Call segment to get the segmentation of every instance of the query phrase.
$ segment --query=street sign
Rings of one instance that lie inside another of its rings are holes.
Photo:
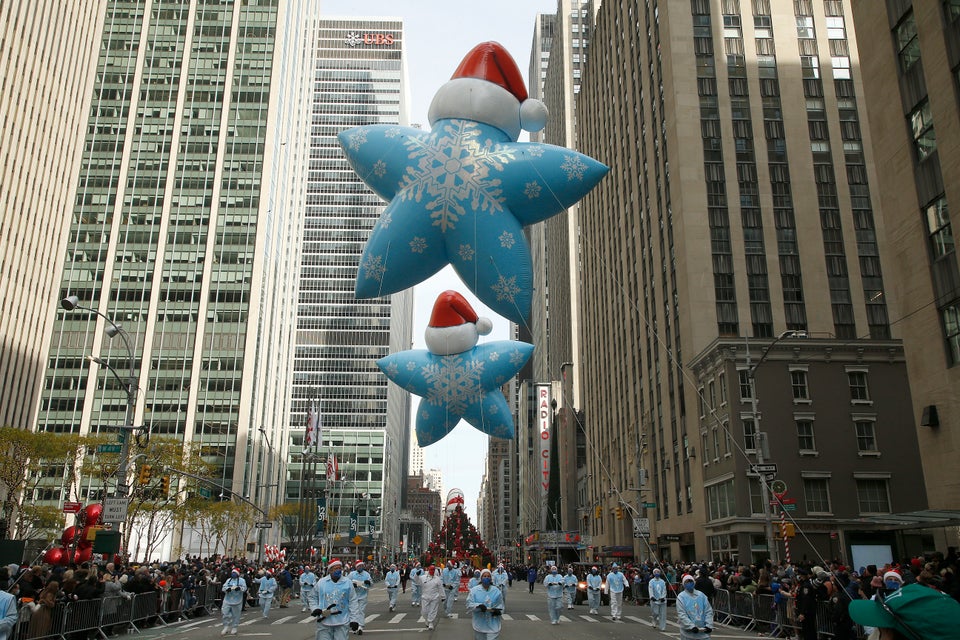
[[[782,498],[781,503],[785,505],[794,504],[796,503],[796,499],[794,498]]]
[[[656,506],[657,506],[655,502],[646,502],[641,505],[645,508],[656,508]]]
[[[82,504],[79,502],[65,502],[63,505],[62,512],[64,513],[75,514],[80,512],[82,508]]]
[[[118,444],[101,444],[96,446],[96,453],[120,453],[122,445]]]
[[[254,524],[257,529],[269,529],[273,527],[273,523],[271,522],[258,522]]]
[[[798,505],[794,504],[783,504],[782,507],[785,511],[795,511]]]
[[[764,473],[763,475],[764,479],[768,482],[770,482],[776,479],[776,473]]]
[[[204,498],[211,498],[212,496],[212,492],[208,489],[201,487],[199,491],[200,496]]]
[[[103,509],[102,518],[104,522],[123,523],[126,519],[127,513],[128,499],[124,497],[108,497],[103,499]]]
[[[649,518],[633,517],[633,538],[642,538],[649,537],[650,530],[649,529]]]
[[[770,464],[752,464],[750,467],[750,471],[755,474],[760,474],[771,473],[776,474],[778,470],[777,464],[772,463]]]

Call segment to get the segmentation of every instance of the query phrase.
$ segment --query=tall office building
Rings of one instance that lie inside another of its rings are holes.
[[[931,509],[954,509],[960,502],[960,479],[951,469],[960,447],[960,393],[960,279],[952,223],[960,198],[960,169],[954,159],[960,147],[960,133],[956,127],[960,110],[957,95],[957,69],[960,64],[960,2],[888,2],[879,6],[874,3],[856,0],[852,2],[860,46],[864,92],[869,111],[875,156],[884,160],[876,165],[893,269],[887,280],[903,294],[895,314],[904,341],[920,445],[924,455],[924,474]]]
[[[677,560],[735,558],[746,562],[783,554],[770,522],[782,509],[768,506],[773,493],[783,499],[783,515],[805,533],[791,544],[794,557],[855,557],[860,544],[889,545],[892,558],[921,551],[921,540],[881,531],[883,515],[924,508],[926,500],[912,482],[921,475],[902,346],[886,311],[897,304],[883,278],[884,237],[863,114],[864,98],[847,0],[694,0],[683,2],[605,1],[598,11],[579,96],[576,131],[579,150],[612,166],[609,176],[581,202],[579,221],[582,394],[590,484],[585,506],[596,558],[635,556]],[[632,524],[642,531],[648,517],[651,537],[633,535]]]
[[[407,89],[402,21],[388,18],[332,18],[322,18],[316,37],[309,166],[304,210],[305,214],[292,400],[294,415],[305,416],[310,402],[317,402],[322,428],[321,460],[336,454],[342,478],[324,485],[327,501],[340,516],[329,522],[329,534],[347,533],[350,513],[356,513],[365,532],[379,532],[366,543],[390,555],[398,551],[399,531],[397,525],[407,473],[409,438],[409,394],[387,380],[375,363],[387,354],[408,349],[412,338],[412,290],[370,300],[357,300],[353,292],[363,246],[386,204],[363,184],[346,160],[336,135],[350,127],[375,124],[408,125]],[[295,450],[286,491],[289,499],[301,496],[302,457]],[[293,436],[296,450],[303,445],[303,430]]]
[[[0,275],[0,407],[0,427],[28,428],[33,424],[44,371],[44,354],[48,347],[60,292],[60,280],[83,144],[106,0],[77,3],[42,0],[28,3],[8,2],[0,5],[0,127]]]
[[[56,316],[37,424],[39,431],[84,433],[116,430],[124,421],[126,393],[104,366],[94,366],[86,358],[94,355],[124,374],[131,365],[139,391],[134,421],[156,438],[176,440],[216,467],[207,482],[263,504],[261,455],[286,451],[290,383],[286,366],[292,354],[290,306],[299,265],[286,257],[297,250],[301,225],[297,187],[305,129],[304,52],[303,41],[317,7],[311,0],[209,3],[198,0],[110,0],[99,39],[97,64],[59,296],[76,295],[82,307],[93,309],[121,324],[131,340],[132,364],[122,340],[107,338],[104,319],[81,308]],[[81,478],[77,499],[97,499],[104,488]],[[188,533],[181,543],[185,550],[194,549]],[[55,488],[42,497],[64,499]]]

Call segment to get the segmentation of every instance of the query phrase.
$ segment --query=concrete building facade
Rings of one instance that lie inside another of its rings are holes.
[[[913,415],[924,460],[923,470],[930,509],[956,509],[960,501],[960,480],[951,468],[960,448],[960,284],[952,224],[960,197],[960,163],[960,108],[957,70],[960,65],[960,3],[896,0],[880,3],[853,0],[852,7],[861,50],[861,69],[879,180],[877,193],[882,201],[892,268],[888,281],[897,294],[899,303],[894,312],[904,344],[913,400]],[[950,544],[957,544],[955,529]]]
[[[29,3],[4,3],[0,8],[3,36],[0,42],[0,245],[0,381],[0,427],[31,428],[34,422],[45,368],[44,362],[61,293],[61,277],[85,136],[92,136],[95,125],[88,124],[99,44],[108,2],[104,0],[76,3],[45,0]]]
[[[611,166],[611,173],[580,205],[578,241],[581,320],[578,363],[585,431],[587,504],[593,558],[658,556],[662,560],[777,557],[777,547],[768,548],[764,516],[749,509],[746,473],[764,434],[778,471],[765,485],[782,480],[794,491],[829,491],[829,512],[819,498],[785,516],[846,530],[852,519],[924,507],[924,497],[894,490],[896,476],[920,474],[918,452],[901,433],[913,429],[912,417],[896,403],[880,403],[869,389],[909,403],[902,347],[888,314],[897,293],[884,284],[885,233],[876,209],[875,176],[864,119],[864,99],[848,2],[699,0],[685,3],[619,1],[604,2],[597,13],[578,99],[576,138],[579,150]],[[826,463],[803,454],[799,439],[811,429],[845,463],[844,476],[824,477]],[[818,392],[815,408],[795,405],[795,389],[782,380],[814,375],[833,386]],[[750,371],[772,345],[785,349],[807,335],[788,362]],[[732,462],[706,460],[702,446],[713,447],[713,428],[730,438]],[[729,423],[719,417],[720,398],[748,399],[760,395],[765,416],[732,403]],[[719,347],[728,343],[754,347],[752,363]],[[757,377],[756,389],[735,397],[745,372]],[[918,550],[921,541],[899,539],[898,552]],[[812,544],[819,554],[831,553],[823,538]],[[706,408],[702,422],[693,411],[701,401]],[[849,559],[849,544],[834,553]],[[648,524],[650,536],[632,534]],[[857,530],[872,531],[878,528],[864,522]]]

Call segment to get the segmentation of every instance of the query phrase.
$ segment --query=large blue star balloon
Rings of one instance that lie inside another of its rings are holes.
[[[522,228],[553,216],[580,200],[606,173],[607,167],[585,155],[557,146],[513,141],[502,129],[469,119],[439,119],[430,131],[387,125],[364,126],[341,132],[339,139],[351,165],[363,181],[389,203],[374,228],[362,256],[356,282],[356,295],[360,298],[376,297],[403,290],[428,278],[449,263],[478,298],[496,312],[520,324],[526,324],[532,300],[532,264]]]
[[[389,355],[379,360],[377,364],[390,380],[410,392],[423,397],[417,412],[416,433],[419,446],[424,447],[434,443],[446,436],[462,419],[486,434],[497,438],[510,439],[514,438],[514,426],[511,412],[499,387],[516,374],[533,353],[533,345],[515,341],[495,341],[476,346],[465,352],[442,356],[423,350],[411,350]]]

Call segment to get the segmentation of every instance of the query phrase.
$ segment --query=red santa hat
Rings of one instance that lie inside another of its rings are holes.
[[[518,66],[513,58],[502,45],[496,42],[484,42],[474,47],[465,57],[454,73],[449,82],[442,86],[435,96],[428,112],[428,119],[431,125],[440,119],[459,118],[478,121],[501,129],[513,140],[517,140],[521,129],[533,132],[544,128],[547,117],[547,108],[541,101],[529,98]]]
[[[435,302],[429,323],[425,333],[425,339],[428,350],[435,355],[449,355],[466,351],[476,346],[479,335],[489,334],[492,329],[492,323],[489,319],[479,317],[467,300],[459,292],[448,290],[440,294]]]

